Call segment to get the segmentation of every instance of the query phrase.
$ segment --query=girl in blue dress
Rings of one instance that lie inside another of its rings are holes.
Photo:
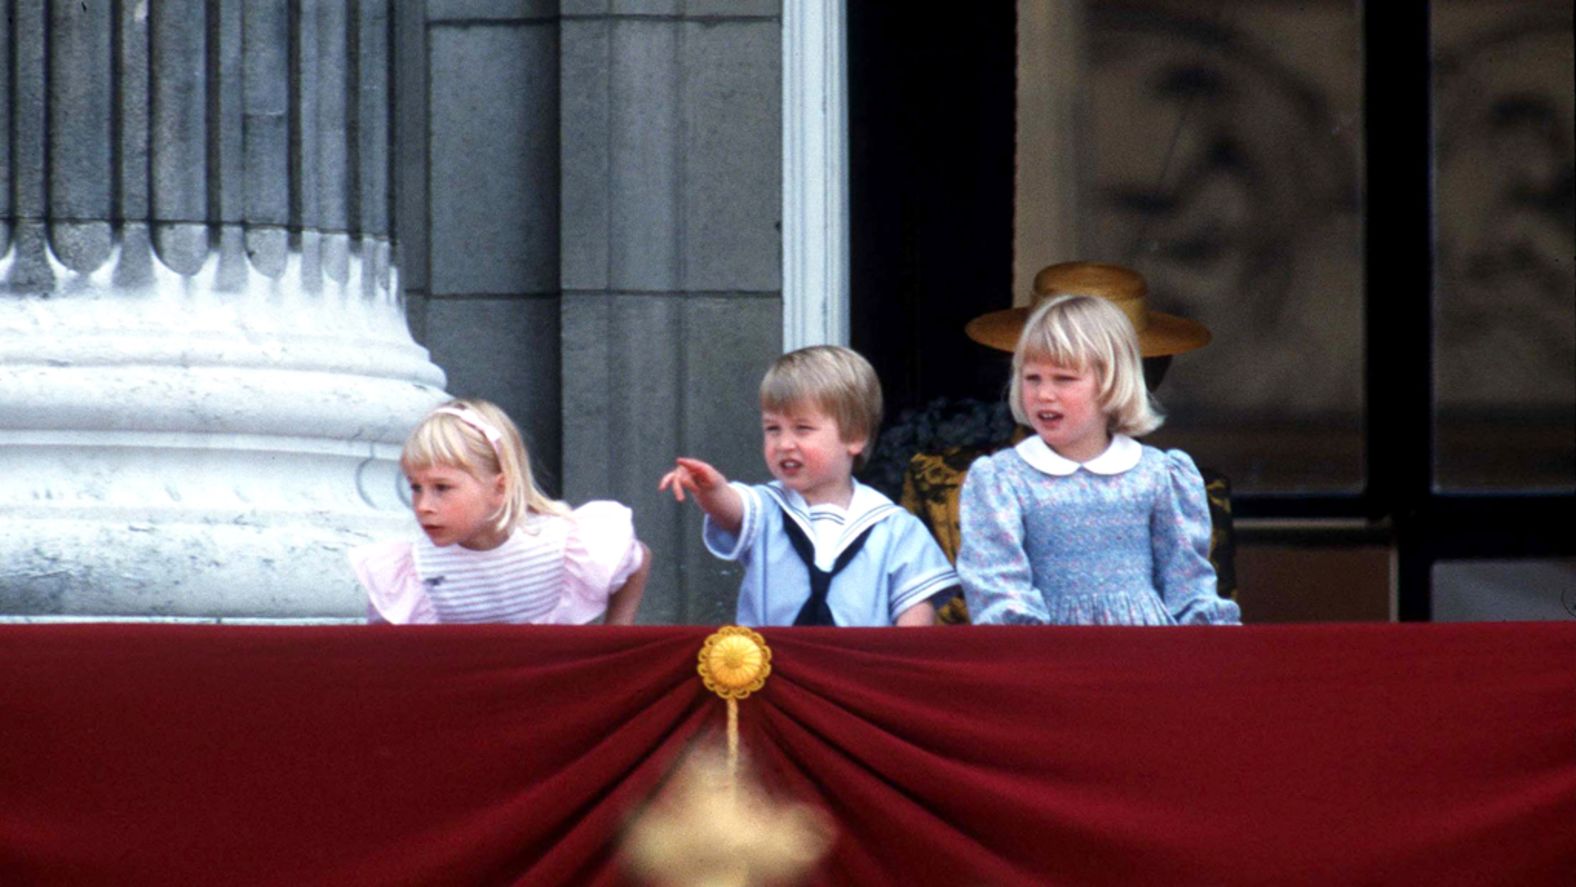
[[[1197,623],[1240,624],[1238,605],[1217,595],[1215,572],[1208,559],[1210,520],[1203,480],[1190,457],[1180,450],[1162,451],[1133,439],[1156,429],[1163,421],[1145,385],[1136,333],[1126,314],[1105,298],[1072,294],[1044,301],[1030,314],[1014,351],[1009,397],[1015,419],[1035,432],[1016,446],[979,459],[970,468],[960,495],[961,543],[956,568],[975,624],[1088,624],[1163,625]]]

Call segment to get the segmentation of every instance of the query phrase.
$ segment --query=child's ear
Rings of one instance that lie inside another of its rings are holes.
[[[494,479],[494,488],[495,494],[502,496],[507,492],[507,482],[505,473],[498,473]]]
[[[854,440],[844,442],[849,456],[856,457],[863,453],[868,443],[868,437],[861,437]]]

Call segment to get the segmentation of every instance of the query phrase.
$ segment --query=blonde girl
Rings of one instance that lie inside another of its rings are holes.
[[[393,623],[477,623],[481,622],[583,624],[600,618],[609,624],[632,624],[650,568],[650,552],[635,536],[630,509],[613,501],[594,501],[574,509],[545,495],[536,485],[520,431],[500,408],[484,400],[453,400],[433,410],[411,433],[402,452],[401,467],[410,485],[412,511],[423,533],[412,539],[384,541],[351,550],[350,562],[369,599],[369,621]]]
[[[1207,558],[1211,523],[1203,481],[1190,456],[1178,450],[1164,451],[1134,441],[1163,422],[1145,386],[1137,337],[1127,316],[1107,299],[1082,294],[1047,299],[1029,316],[1014,352],[1008,399],[1016,420],[1034,431],[1015,447],[981,458],[971,466],[960,495],[961,543],[957,566],[971,618],[977,624],[1120,624],[1239,623],[1238,605],[1217,595],[1215,572]]]

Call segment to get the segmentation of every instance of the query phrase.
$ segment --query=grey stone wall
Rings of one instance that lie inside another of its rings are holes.
[[[641,620],[647,622],[717,622],[730,619],[738,572],[703,552],[696,509],[657,494],[656,483],[678,453],[709,459],[733,478],[763,479],[755,391],[761,372],[781,350],[781,25],[779,0],[744,2],[574,0],[502,3],[412,0],[402,7],[401,51],[421,64],[402,63],[401,88],[417,98],[402,107],[404,158],[401,234],[416,331],[450,379],[450,392],[493,398],[521,422],[553,490],[574,503],[609,497],[629,504],[656,561]]]
[[[405,3],[400,10],[402,187],[400,235],[414,330],[448,375],[450,393],[493,399],[514,416],[528,434],[533,454],[551,479],[559,477],[559,351],[556,332],[559,304],[558,20],[555,3],[434,1]]]

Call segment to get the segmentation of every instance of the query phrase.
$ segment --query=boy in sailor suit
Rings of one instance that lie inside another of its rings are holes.
[[[936,603],[953,595],[959,581],[943,552],[917,518],[851,476],[863,464],[881,422],[881,391],[874,370],[864,358],[847,348],[814,345],[782,356],[768,369],[760,388],[764,458],[775,481],[754,486],[729,481],[707,462],[682,456],[658,484],[681,502],[689,492],[705,514],[703,537],[707,548],[719,558],[741,561],[746,569],[737,604],[736,622],[749,626],[798,625],[880,626],[933,624]]]

